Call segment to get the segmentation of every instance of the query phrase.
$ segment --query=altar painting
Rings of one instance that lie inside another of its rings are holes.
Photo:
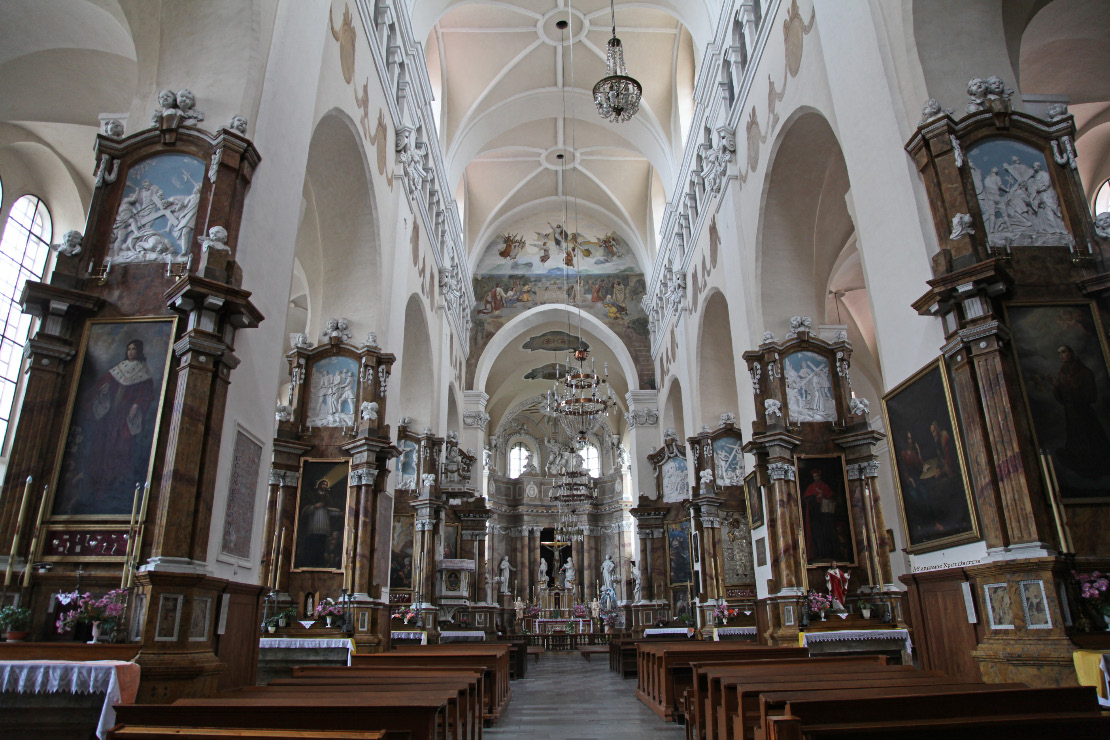
[[[1075,304],[1008,304],[1006,308],[1026,402],[1039,448],[1049,451],[1061,496],[1066,502],[1104,503],[1110,500],[1110,414],[1110,380],[1100,324],[1089,302]]]
[[[688,520],[680,522],[667,523],[668,565],[668,575],[669,581],[672,585],[690,583],[692,574],[690,539],[690,524]]]
[[[851,565],[855,563],[853,534],[850,508],[847,496],[846,474],[843,456],[800,456],[796,458],[796,477],[800,500],[807,565],[847,564]]]
[[[829,361],[824,356],[810,351],[799,351],[786,356],[782,361],[786,390],[789,419],[791,423],[808,422],[836,421],[836,407],[831,378]]]
[[[341,356],[333,356],[313,363],[309,384],[308,408],[306,414],[308,427],[336,427],[353,428],[355,424],[359,371],[358,362],[353,358]]]
[[[175,325],[174,318],[149,318],[145,319],[95,320],[90,322],[79,355],[76,389],[69,405],[70,415],[66,423],[67,434],[56,481],[52,512],[54,516],[130,516],[135,500],[135,488],[150,480],[153,449],[159,425]]]
[[[692,617],[690,598],[690,588],[687,586],[673,588],[671,591],[671,613],[672,619],[676,619],[681,616]]]
[[[753,583],[755,579],[750,527],[741,511],[722,510],[721,514],[723,562],[724,566],[723,571],[726,585],[748,584]]]
[[[735,437],[723,437],[713,440],[714,472],[715,482],[720,486],[739,486],[743,485],[744,463],[741,438]]]
[[[120,204],[117,210],[107,257],[114,263],[185,261],[191,247],[205,169],[205,161],[189,155],[173,153],[156,155],[138,163],[129,170]]]
[[[978,530],[958,430],[954,424],[954,411],[943,364],[938,359],[892,390],[883,400],[899,502],[908,541],[907,550],[912,553],[932,550],[978,539]]]
[[[302,461],[298,490],[294,536],[295,545],[293,570],[320,570],[337,571],[343,569],[343,555],[346,545],[346,515],[348,504],[348,478],[350,463],[348,459],[326,460],[306,460]]]
[[[413,566],[414,515],[398,515],[393,518],[390,559],[390,574],[389,585],[391,590],[412,588]]]
[[[747,508],[749,519],[751,529],[756,529],[764,525],[764,509],[762,491],[762,486],[759,485],[757,472],[753,471],[745,478],[745,495],[747,502]]]

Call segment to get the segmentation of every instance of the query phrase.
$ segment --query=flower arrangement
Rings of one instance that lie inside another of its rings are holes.
[[[79,623],[91,623],[100,622],[105,623],[106,631],[111,632],[116,628],[125,611],[126,590],[122,589],[115,589],[100,597],[94,597],[87,593],[80,595],[74,595],[74,599],[70,602],[74,608],[60,615],[56,623],[57,632],[60,634],[72,629]]]
[[[344,612],[342,605],[338,603],[335,599],[329,597],[320,601],[315,608],[314,612],[314,616],[318,618],[330,616],[342,616]]]
[[[1110,580],[1107,574],[1103,574],[1099,571],[1094,571],[1090,573],[1081,573],[1073,571],[1072,575],[1078,581],[1080,588],[1080,595],[1084,602],[1096,612],[1104,616],[1110,616]]]
[[[832,607],[832,600],[830,596],[822,593],[813,591],[808,594],[806,601],[808,608],[811,613],[818,613]]]
[[[573,613],[574,617],[580,619],[589,617],[589,612],[588,608],[584,605],[580,604],[576,604],[573,608]]]
[[[526,616],[535,617],[539,616],[541,612],[540,608],[537,604],[532,606],[528,607],[525,611]]]
[[[730,618],[737,617],[740,613],[740,609],[730,608],[724,603],[719,603],[715,608],[713,614],[716,620],[722,623],[726,622]]]
[[[398,608],[391,616],[393,618],[402,620],[405,624],[408,624],[415,620],[418,615],[417,611],[410,606]]]

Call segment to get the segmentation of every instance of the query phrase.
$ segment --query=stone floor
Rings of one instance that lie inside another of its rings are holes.
[[[577,651],[569,652],[547,652],[540,655],[538,665],[530,655],[526,678],[511,682],[512,697],[507,710],[496,724],[484,731],[486,740],[501,738],[534,738],[538,740],[600,740],[604,739],[675,740],[685,737],[684,727],[674,724],[667,724],[635,697],[635,678],[623,679],[609,670],[607,655],[594,655],[589,663]]]

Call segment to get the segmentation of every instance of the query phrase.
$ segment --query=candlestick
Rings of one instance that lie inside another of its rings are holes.
[[[45,515],[48,487],[44,485],[42,497],[32,536],[31,543],[26,562],[22,584],[24,588],[30,586],[31,567],[30,567],[35,555],[41,531],[42,523]]]
[[[11,552],[7,565],[4,582],[4,589],[8,588],[11,584],[12,573],[18,550],[19,539],[29,500],[30,491],[33,478],[29,475],[26,479],[24,492],[13,536]]]
[[[281,554],[284,548],[284,544],[286,532],[286,528],[283,526],[278,548],[278,558],[280,563]],[[276,563],[275,565],[273,589],[277,591],[279,580],[279,570]]]
[[[136,481],[133,501],[133,505],[127,535],[128,539],[125,551],[125,558],[123,568],[121,574],[121,582],[120,587],[125,588],[128,584],[129,576],[129,572],[131,568],[134,548],[136,522],[141,506],[140,499],[142,491],[142,484]]]

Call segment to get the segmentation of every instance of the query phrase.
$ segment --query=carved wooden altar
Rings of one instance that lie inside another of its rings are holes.
[[[926,628],[918,636],[927,667],[949,668],[927,646],[946,637],[941,632],[959,629],[976,647],[973,653],[986,680],[1052,685],[1075,679],[1070,664],[1071,633],[1092,627],[1094,615],[1087,612],[1070,572],[1107,568],[1110,550],[1105,534],[1110,521],[1110,488],[1105,481],[1108,382],[1105,327],[1110,279],[1105,262],[1110,241],[1110,215],[1094,223],[1075,164],[1075,123],[1064,106],[1053,106],[1046,120],[1015,111],[1001,80],[988,95],[979,78],[969,82],[970,104],[954,118],[933,106],[905,147],[923,177],[940,246],[927,292],[913,304],[920,314],[940,319],[947,339],[941,350],[941,366],[950,379],[967,456],[976,521],[988,554],[981,564],[928,574],[931,578],[905,577],[916,622]],[[934,590],[941,579],[969,589],[980,628],[945,620],[922,596],[925,588]]]

